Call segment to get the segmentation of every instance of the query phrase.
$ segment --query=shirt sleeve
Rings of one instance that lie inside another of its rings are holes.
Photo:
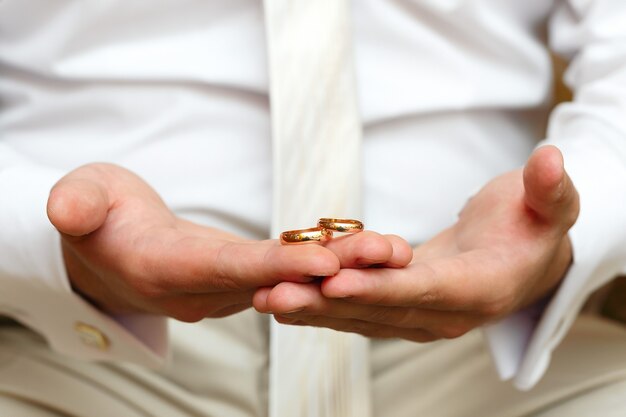
[[[512,378],[518,389],[529,389],[536,384],[547,370],[552,352],[566,334],[589,295],[596,289],[612,279],[623,270],[626,263],[626,23],[626,2],[619,0],[563,0],[558,5],[550,21],[549,36],[551,48],[571,61],[564,78],[574,93],[574,101],[559,105],[551,115],[547,138],[544,142],[556,145],[563,153],[567,170],[580,195],[581,209],[578,220],[570,232],[574,259],[567,275],[556,293],[539,312],[535,307],[517,313],[496,324],[486,327],[485,332],[497,368],[503,380]]]
[[[61,353],[88,360],[113,360],[128,361],[152,367],[160,365],[167,356],[167,331],[165,318],[140,315],[119,317],[112,317],[105,315],[72,291],[64,265],[59,234],[47,219],[46,206],[49,190],[64,172],[32,163],[0,140],[0,289],[0,315],[9,316],[42,335],[53,349]]]

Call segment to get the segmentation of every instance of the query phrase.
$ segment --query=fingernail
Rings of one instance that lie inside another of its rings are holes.
[[[300,312],[304,310],[304,307],[300,307],[302,308],[299,308],[282,313],[280,314],[294,314]]]
[[[367,267],[372,266],[383,263],[387,260],[383,259],[377,259],[359,258],[356,262],[357,265],[363,267]]]
[[[360,266],[369,266],[373,265],[380,264],[386,261],[386,259],[376,259],[362,258],[358,258],[355,263]]]
[[[557,185],[554,191],[554,192],[553,196],[555,200],[558,200],[562,198],[564,193],[565,193],[566,187],[566,183],[565,176],[563,176],[563,177]]]
[[[285,315],[275,315],[274,317],[278,319],[282,320],[286,323],[283,324],[291,324],[297,322],[298,320],[294,318],[283,316]]]
[[[326,273],[307,274],[305,276],[317,278],[324,278],[336,275],[337,273],[337,271],[330,271]]]
[[[321,283],[325,278],[326,280],[327,276],[309,275],[304,277],[308,279],[303,282],[310,283]]]

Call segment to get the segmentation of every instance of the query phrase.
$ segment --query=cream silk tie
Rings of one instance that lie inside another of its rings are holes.
[[[361,160],[360,142],[361,132],[353,70],[349,0],[265,0],[265,10],[268,44],[273,135],[274,199],[273,236],[277,237],[280,231],[314,226],[320,217],[360,218]],[[367,417],[371,416],[369,377],[368,342],[360,336],[323,329],[284,326],[272,321],[271,334],[270,393],[270,417]]]

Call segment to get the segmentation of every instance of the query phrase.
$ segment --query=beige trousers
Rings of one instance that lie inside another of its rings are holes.
[[[173,358],[169,366],[159,372],[122,364],[99,364],[79,362],[50,352],[39,337],[25,329],[15,326],[0,327],[0,416],[5,417],[115,417],[265,416],[267,408],[268,344],[268,318],[249,311],[227,319],[209,320],[195,325],[172,323]],[[373,406],[375,417],[536,417],[626,416],[626,328],[597,318],[582,316],[555,354],[548,374],[536,388],[526,393],[518,392],[507,383],[500,382],[493,369],[479,333],[471,333],[459,339],[422,345],[396,341],[376,341],[372,347]]]

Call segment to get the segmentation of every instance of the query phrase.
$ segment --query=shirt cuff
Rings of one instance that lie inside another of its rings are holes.
[[[0,172],[0,194],[2,201],[0,209],[0,285],[4,289],[0,294],[0,315],[9,316],[38,332],[48,341],[51,347],[61,353],[83,359],[128,361],[152,367],[159,366],[166,358],[168,348],[166,318],[144,315],[129,315],[113,318],[104,314],[72,291],[65,269],[59,235],[47,218],[45,208],[50,189],[64,172],[27,164],[4,167]]]
[[[541,378],[548,368],[553,351],[570,328],[589,295],[595,290],[616,276],[626,265],[626,155],[620,150],[624,146],[614,141],[623,139],[620,134],[604,127],[600,122],[580,119],[568,121],[567,128],[554,133],[556,137],[567,139],[545,141],[560,148],[564,156],[566,169],[579,193],[581,206],[579,218],[569,233],[572,245],[574,261],[558,289],[541,314],[534,316],[525,311],[513,315],[494,325],[485,328],[485,334],[497,369],[503,380],[512,378],[516,387],[523,390],[531,389]]]
[[[515,376],[519,369],[527,347],[539,320],[546,307],[547,302],[551,299],[547,298],[541,300],[530,306],[522,310],[518,311],[495,323],[489,324],[483,327],[483,335],[485,338],[494,364],[499,375],[502,380],[510,380]]]

